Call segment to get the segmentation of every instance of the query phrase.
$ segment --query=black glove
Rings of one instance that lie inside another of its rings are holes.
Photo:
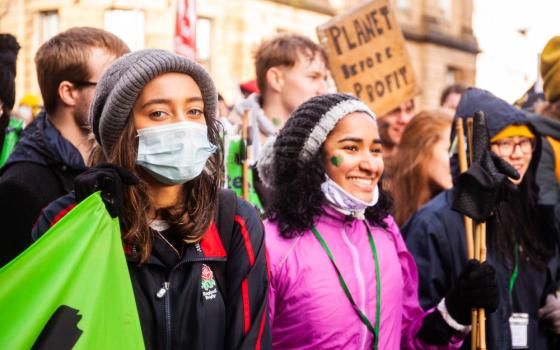
[[[519,179],[520,175],[509,163],[490,151],[489,144],[489,138],[485,118],[483,112],[476,112],[474,116],[473,135],[473,161],[468,170],[460,175],[456,183],[452,208],[457,211],[478,221],[485,221],[492,213],[498,204],[502,199],[504,188],[508,186],[509,182],[507,178]]]
[[[445,298],[445,303],[447,310],[452,318],[459,323],[463,325],[467,325],[471,324],[471,308],[484,308],[488,314],[496,311],[499,304],[499,297],[495,271],[494,267],[486,263],[481,263],[475,260],[469,260],[465,268],[459,277],[457,285],[451,290]]]
[[[123,185],[136,185],[139,180],[135,175],[125,168],[115,165],[106,163],[102,163],[94,167],[90,168],[75,178],[74,183],[74,187],[76,195],[76,200],[80,202],[95,192],[100,191],[102,199],[109,213],[113,218],[119,216],[123,203]]]

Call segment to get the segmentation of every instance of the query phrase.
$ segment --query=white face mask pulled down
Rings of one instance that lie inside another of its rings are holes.
[[[376,205],[379,199],[379,190],[377,184],[372,193],[372,199],[369,203],[361,200],[346,191],[335,182],[330,177],[326,176],[326,180],[321,185],[321,189],[330,205],[336,210],[346,215],[352,216],[360,220],[365,220],[365,210],[369,207]]]

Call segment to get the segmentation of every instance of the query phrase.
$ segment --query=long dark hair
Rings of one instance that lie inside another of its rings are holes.
[[[151,254],[154,232],[150,229],[148,214],[152,213],[158,215],[169,224],[171,230],[181,236],[186,243],[197,242],[207,230],[213,220],[216,207],[218,191],[221,186],[222,145],[219,135],[219,125],[217,119],[211,119],[205,116],[208,130],[208,137],[210,142],[218,146],[218,150],[210,157],[201,175],[183,185],[183,200],[170,207],[156,209],[148,191],[148,182],[141,177],[146,173],[136,164],[138,148],[138,140],[131,115],[117,143],[107,158],[104,156],[101,146],[96,143],[93,149],[92,161],[93,165],[103,162],[109,162],[126,168],[139,177],[140,181],[138,185],[126,187],[124,191],[124,205],[120,219],[122,238],[125,243],[133,245],[139,249],[141,263],[145,262]]]
[[[556,230],[547,214],[538,203],[538,196],[539,190],[535,180],[535,176],[541,148],[540,138],[536,136],[536,144],[529,167],[522,181],[517,187],[509,186],[505,191],[505,200],[499,204],[494,219],[489,222],[492,228],[493,236],[490,243],[494,246],[493,250],[497,253],[497,258],[507,262],[513,262],[513,253],[516,245],[521,248],[523,256],[532,261],[536,267],[542,270],[546,269],[547,263],[554,253],[556,246]]]
[[[319,216],[323,215],[323,207],[327,202],[325,197],[319,186],[325,181],[326,171],[323,162],[323,147],[306,165],[298,164],[294,170],[293,166],[289,171],[290,175],[286,174],[276,180],[275,187],[272,191],[272,200],[267,212],[268,218],[277,223],[282,236],[286,238],[293,238],[303,234],[312,228]],[[375,206],[366,209],[365,216],[371,225],[387,228],[387,224],[384,220],[389,214],[392,204],[391,196],[381,188],[381,181],[379,181],[380,198]],[[281,159],[273,165],[276,168],[284,166]]]

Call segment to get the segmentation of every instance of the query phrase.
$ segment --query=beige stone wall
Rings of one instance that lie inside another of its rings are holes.
[[[434,43],[429,40],[423,41],[408,40],[407,47],[420,87],[421,92],[416,99],[417,107],[422,108],[430,108],[438,106],[441,92],[448,84],[448,69],[453,69],[457,71],[456,82],[469,86],[475,84],[476,54]],[[428,0],[418,1],[410,0],[407,8],[398,8],[397,17],[404,31],[419,37],[445,37],[452,41],[470,43],[474,40],[472,36],[472,0],[450,0],[450,11],[448,16],[444,16],[444,12],[436,0]]]
[[[328,20],[329,16],[303,9],[267,1],[250,0],[246,1],[232,0],[206,0],[197,2],[197,12],[199,16],[210,19],[212,23],[212,38],[210,72],[214,78],[220,91],[231,101],[237,97],[238,82],[254,78],[254,69],[252,55],[255,48],[261,40],[280,32],[294,32],[307,35],[315,40],[315,27]],[[103,28],[105,9],[143,10],[145,18],[145,28],[144,39],[146,48],[161,48],[171,50],[174,28],[176,0],[146,0],[142,1],[128,0],[83,0],[79,1],[67,0],[0,0],[0,9],[7,8],[8,13],[0,19],[0,32],[10,32],[16,36],[22,47],[18,59],[17,91],[18,99],[25,93],[29,92],[39,94],[33,59],[35,53],[41,44],[38,32],[39,12],[53,10],[58,11],[60,31],[76,26],[89,26]]]
[[[294,32],[304,34],[316,40],[315,28],[329,19],[330,15],[268,0],[197,0],[197,12],[199,16],[210,19],[212,24],[211,39],[211,57],[208,67],[219,89],[230,103],[238,96],[238,82],[254,78],[253,52],[260,41],[279,32]],[[90,26],[103,28],[105,11],[109,9],[140,10],[144,12],[144,47],[171,49],[174,29],[176,0],[0,0],[0,13],[7,12],[0,20],[0,32],[9,32],[15,35],[22,46],[18,59],[18,72],[16,86],[18,99],[28,92],[39,94],[33,60],[35,52],[41,44],[39,25],[40,12],[54,10],[58,11],[60,31],[76,26]],[[452,66],[463,70],[464,81],[469,84],[474,83],[475,55],[427,43],[409,42],[408,48],[423,93],[416,99],[420,106],[434,106],[438,103],[440,91],[445,85],[447,67]],[[452,17],[448,20],[441,20],[441,13],[436,0],[409,1],[407,8],[398,8],[398,18],[404,28],[414,32],[421,32],[431,25],[426,23],[426,17],[435,16],[438,20],[437,29],[451,35],[458,37],[471,30],[472,0],[453,0]],[[353,6],[361,1],[349,0],[345,1],[335,0],[330,3],[339,10]]]
[[[217,83],[219,89],[224,95],[227,101],[232,101],[236,96],[238,82],[255,78],[253,54],[255,49],[262,40],[270,37],[280,32],[293,32],[306,35],[316,41],[315,27],[329,19],[328,15],[321,14],[268,1],[254,0],[241,1],[221,0],[207,0],[199,2],[198,12],[201,17],[211,18],[213,26],[210,70]]]
[[[439,101],[442,90],[447,86],[447,73],[448,67],[456,69],[459,71],[458,81],[466,85],[473,85],[475,80],[476,55],[455,50],[432,44],[425,44],[409,43],[409,52],[411,55],[420,86],[421,92],[417,99],[418,106],[431,108],[439,105]]]

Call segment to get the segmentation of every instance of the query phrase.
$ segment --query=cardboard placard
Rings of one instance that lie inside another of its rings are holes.
[[[347,12],[337,16],[317,28],[319,41],[327,53],[331,72],[339,92],[351,93],[366,103],[377,115],[381,116],[396,108],[403,102],[414,97],[417,91],[417,85],[411,62],[405,47],[405,40],[396,19],[395,12],[389,0],[368,1]]]

